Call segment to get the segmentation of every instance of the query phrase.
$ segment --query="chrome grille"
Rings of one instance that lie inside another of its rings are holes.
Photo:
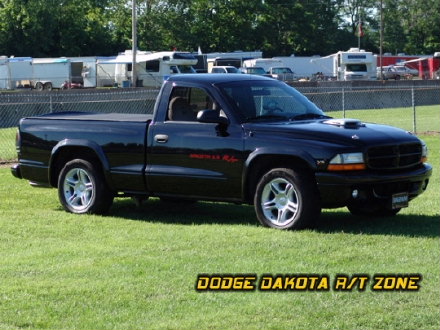
[[[408,144],[378,146],[369,148],[367,152],[367,164],[370,169],[391,169],[408,168],[420,164],[422,152],[422,147],[420,143],[406,143]]]

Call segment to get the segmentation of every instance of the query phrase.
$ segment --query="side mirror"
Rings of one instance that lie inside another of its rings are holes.
[[[223,125],[227,125],[229,124],[229,120],[227,118],[220,116],[220,112],[218,110],[206,109],[207,110],[202,110],[198,112],[197,117],[197,121],[204,123],[214,123]]]

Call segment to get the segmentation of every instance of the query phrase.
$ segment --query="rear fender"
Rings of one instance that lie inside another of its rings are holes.
[[[73,148],[73,155],[68,159],[70,160],[78,158],[81,159],[87,159],[88,157],[85,153],[85,151],[92,153],[94,157],[99,161],[99,165],[102,169],[104,176],[109,187],[113,189],[113,186],[110,177],[110,166],[107,158],[101,146],[94,141],[78,139],[64,139],[57,143],[52,150],[49,162],[49,182],[55,187],[57,180],[57,171],[52,170],[57,166],[57,161],[59,160],[59,156],[64,150]],[[75,151],[76,147],[78,149]]]

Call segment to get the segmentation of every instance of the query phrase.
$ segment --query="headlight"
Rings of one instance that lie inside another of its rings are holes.
[[[343,154],[338,154],[331,159],[327,168],[330,171],[341,171],[358,170],[362,170],[366,169],[366,164],[365,166],[364,158],[362,153],[345,153]]]
[[[422,146],[422,152],[421,161],[423,162],[427,162],[428,158],[428,148],[426,144],[423,140],[421,140]]]

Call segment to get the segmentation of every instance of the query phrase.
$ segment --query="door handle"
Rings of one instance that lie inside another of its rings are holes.
[[[160,134],[158,134],[154,136],[154,140],[159,143],[166,143],[168,140],[168,135]]]

